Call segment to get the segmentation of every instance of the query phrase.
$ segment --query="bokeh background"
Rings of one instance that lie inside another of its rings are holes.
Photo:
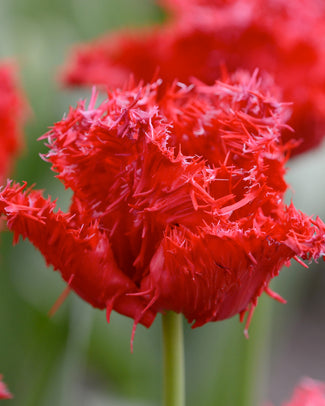
[[[26,241],[12,248],[12,235],[2,231],[0,249],[0,368],[15,399],[2,401],[4,406],[96,406],[161,405],[162,355],[160,317],[149,330],[139,326],[136,332],[133,355],[130,351],[132,320],[113,313],[109,326],[106,322],[105,313],[91,308],[72,293],[53,317],[48,317],[48,312],[65,286],[59,275],[46,267],[40,254]],[[277,406],[281,401],[289,398],[293,388],[303,375],[325,381],[325,326],[325,271],[323,261],[307,270],[296,264],[284,270],[270,286],[288,300],[288,305],[276,303],[266,296],[261,298],[250,328],[250,339],[246,340],[237,317],[223,322],[213,323],[192,331],[185,323],[188,405],[254,406],[270,400]],[[39,154],[47,151],[42,142],[36,140],[56,121],[60,120],[65,112],[81,98],[89,98],[90,90],[64,90],[58,82],[58,71],[73,44],[93,39],[102,33],[123,27],[137,27],[163,21],[165,15],[153,0],[0,0],[0,59],[14,59],[19,67],[20,78],[33,112],[26,127],[25,147],[11,176],[15,180],[33,183],[57,200],[63,210],[68,207],[70,195],[53,175],[48,164],[40,159]],[[316,213],[325,218],[325,145],[290,162],[287,179],[292,186],[288,199],[292,198],[296,206],[311,215]]]

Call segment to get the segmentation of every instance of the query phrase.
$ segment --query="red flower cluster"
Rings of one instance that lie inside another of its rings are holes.
[[[10,392],[8,390],[5,384],[2,380],[2,375],[0,375],[0,400],[3,399],[8,399],[12,398],[12,396]]]
[[[289,124],[296,130],[295,134],[288,132],[284,133],[285,140],[293,137],[303,143],[293,152],[298,153],[318,145],[325,133],[325,44],[323,40],[325,36],[325,9],[324,2],[320,0],[188,0],[161,0],[162,5],[168,9],[172,16],[164,25],[136,32],[124,31],[107,35],[91,43],[77,47],[72,54],[65,70],[64,81],[71,85],[89,84],[122,85],[132,73],[137,80],[151,81],[156,73],[166,82],[173,82],[175,78],[187,84],[193,76],[211,85],[220,75],[220,67],[224,65],[231,73],[240,67],[254,71],[257,67],[272,74],[283,91],[283,99],[294,103],[293,116]]]
[[[108,318],[112,309],[150,327],[157,313],[169,310],[183,313],[194,327],[242,313],[255,307],[259,295],[264,291],[276,297],[268,288],[269,282],[291,258],[316,259],[325,252],[325,226],[320,219],[310,219],[292,206],[286,207],[282,198],[287,187],[283,178],[287,147],[280,142],[280,130],[285,127],[286,107],[278,103],[265,89],[265,84],[255,76],[239,73],[225,83],[218,82],[212,86],[196,83],[189,86],[173,85],[158,97],[161,84],[157,83],[129,90],[116,90],[95,109],[95,95],[87,108],[81,103],[47,133],[49,152],[45,157],[66,187],[73,190],[73,199],[69,213],[54,210],[56,204],[43,197],[40,191],[28,190],[16,184],[8,184],[0,193],[0,213],[6,215],[8,227],[15,233],[14,242],[20,235],[31,241],[62,276],[71,288],[95,307],[107,309]]]
[[[321,382],[314,380],[310,378],[304,378],[301,382],[295,389],[292,397],[290,401],[283,404],[283,406],[325,406],[325,384]]]
[[[0,67],[0,147],[0,182],[3,182],[12,164],[13,157],[15,157],[21,145],[21,129],[26,113],[26,103],[23,96],[16,83],[13,66],[8,64],[2,64]]]

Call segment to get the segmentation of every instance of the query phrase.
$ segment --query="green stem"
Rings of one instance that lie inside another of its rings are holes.
[[[185,406],[185,379],[184,356],[183,331],[182,316],[174,312],[168,312],[162,316],[163,334],[164,358],[164,406]]]

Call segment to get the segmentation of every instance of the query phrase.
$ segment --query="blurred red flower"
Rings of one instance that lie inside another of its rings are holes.
[[[64,81],[69,85],[92,84],[103,84],[111,86],[122,86],[132,73],[137,80],[143,79],[150,82],[156,73],[166,82],[173,82],[175,78],[187,84],[193,76],[209,84],[220,78],[220,67],[224,65],[231,73],[240,68],[252,70],[257,68],[272,74],[283,91],[283,99],[294,103],[293,114],[289,124],[296,130],[295,134],[287,131],[282,134],[286,141],[293,138],[299,141],[300,145],[292,154],[297,154],[318,145],[325,134],[325,36],[325,3],[321,0],[193,0],[160,0],[162,6],[166,8],[170,17],[164,25],[132,32],[126,30],[104,36],[88,44],[79,46],[73,51],[65,68]]]
[[[8,390],[5,384],[2,380],[2,375],[0,375],[0,400],[3,399],[8,399],[12,398],[12,395]]]
[[[160,83],[124,90],[115,90],[95,109],[95,95],[87,109],[83,101],[47,133],[49,151],[46,157],[62,182],[73,191],[73,200],[69,212],[54,211],[55,203],[43,197],[41,191],[25,190],[25,186],[9,183],[0,193],[0,213],[6,214],[8,227],[14,232],[14,242],[20,235],[31,241],[77,293],[95,307],[107,309],[108,318],[112,309],[150,327],[157,312],[169,310],[183,313],[194,327],[249,311],[250,316],[263,290],[277,298],[268,288],[269,282],[291,258],[316,259],[325,252],[325,226],[320,219],[312,219],[282,201],[287,187],[284,178],[287,146],[281,143],[280,134],[287,116],[286,106],[277,102],[267,91],[269,84],[240,72],[226,83],[217,82],[213,87],[196,82],[189,86],[175,85],[166,89],[162,97],[158,97]]]
[[[285,402],[282,406],[325,406],[325,383],[317,381],[310,378],[304,378],[300,383],[295,389],[292,397],[289,402]]]
[[[18,151],[21,147],[22,141],[22,126],[26,116],[27,106],[24,96],[17,83],[15,68],[12,64],[6,63],[2,63],[0,66],[0,147],[0,182],[3,182],[12,166],[13,161]]]
[[[292,399],[288,402],[282,406],[325,406],[325,384],[321,382],[316,381],[309,378],[305,378],[295,390]]]

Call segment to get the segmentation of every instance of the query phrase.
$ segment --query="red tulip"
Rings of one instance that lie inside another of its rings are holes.
[[[193,76],[212,85],[220,76],[220,67],[225,65],[229,73],[241,68],[253,71],[257,68],[273,75],[283,92],[283,100],[293,103],[293,114],[289,124],[295,129],[295,133],[286,131],[283,135],[285,140],[296,139],[300,146],[292,152],[296,154],[317,146],[325,135],[325,44],[323,40],[325,36],[325,11],[324,2],[317,0],[204,0],[161,0],[162,5],[168,9],[172,17],[165,24],[134,32],[126,30],[104,36],[88,44],[78,46],[72,53],[65,69],[64,80],[68,85],[95,84],[103,84],[111,86],[122,86],[132,73],[137,80],[151,81],[154,76],[158,75],[166,82],[173,82],[175,78],[188,85]]]
[[[41,192],[10,183],[0,193],[0,212],[6,216],[8,226],[14,233],[15,243],[20,235],[30,240],[62,276],[70,288],[95,307],[107,309],[108,317],[112,309],[150,327],[157,312],[173,311],[183,313],[194,327],[254,309],[260,294],[264,291],[274,296],[268,287],[270,281],[291,258],[309,260],[319,258],[325,252],[325,226],[319,218],[313,219],[296,210],[292,204],[287,208],[283,200],[287,186],[283,178],[288,146],[281,143],[281,130],[286,127],[287,108],[275,100],[266,90],[268,86],[258,78],[239,73],[226,83],[217,82],[213,87],[198,83],[187,87],[174,85],[159,96],[159,83],[128,90],[115,90],[96,109],[94,96],[88,108],[82,102],[47,133],[49,151],[46,156],[57,176],[73,193],[71,208],[67,213],[55,210],[55,203],[43,197]]]

